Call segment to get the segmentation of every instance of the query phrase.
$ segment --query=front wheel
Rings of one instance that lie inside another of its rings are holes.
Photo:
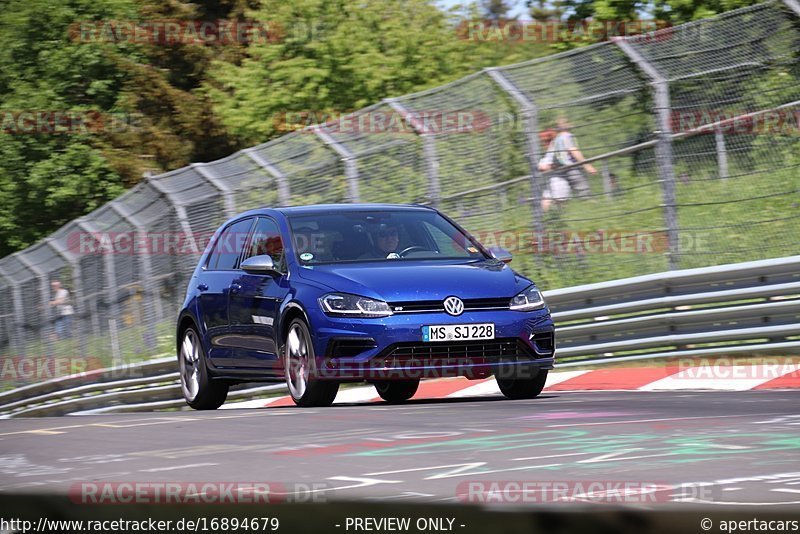
[[[183,334],[180,351],[178,356],[179,362],[182,392],[188,405],[197,410],[213,410],[218,408],[225,402],[229,388],[227,383],[211,379],[206,364],[205,353],[196,330],[190,327],[185,330]]]
[[[410,399],[416,392],[418,388],[420,379],[412,379],[410,380],[393,380],[379,381],[374,383],[376,389],[381,398],[392,404],[396,404],[404,402]]]
[[[544,388],[548,374],[548,370],[540,370],[536,376],[532,378],[497,378],[496,380],[500,390],[506,398],[513,400],[526,399],[532,399],[538,396]]]
[[[326,381],[315,379],[316,367],[316,360],[309,330],[305,322],[299,319],[294,319],[290,324],[284,349],[284,359],[285,377],[290,394],[295,404],[302,407],[321,407],[331,405],[337,395],[339,386],[338,382]]]

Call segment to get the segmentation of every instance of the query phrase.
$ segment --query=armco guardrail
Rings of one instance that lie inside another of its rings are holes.
[[[789,257],[706,268],[681,270],[556,290],[545,293],[557,324],[558,360],[561,367],[669,356],[800,349],[800,256]]]
[[[660,358],[722,353],[800,350],[800,256],[789,257],[708,268],[681,270],[544,292],[557,324],[557,359],[559,368],[649,358]],[[0,394],[0,413],[8,417],[50,415],[90,411],[97,413],[174,408],[182,407],[174,356],[122,369],[112,369],[50,381]],[[232,391],[228,398],[236,400],[283,389],[281,384]]]

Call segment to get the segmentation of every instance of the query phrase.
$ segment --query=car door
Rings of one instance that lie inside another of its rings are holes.
[[[239,259],[247,237],[254,222],[254,218],[250,217],[231,224],[221,232],[207,261],[196,282],[199,302],[199,315],[204,327],[204,347],[206,347],[208,358],[215,367],[230,367],[235,365],[233,348],[229,339],[228,297],[233,281],[236,277]]]
[[[234,289],[230,292],[228,311],[230,326],[230,340],[235,345],[234,356],[240,366],[281,372],[278,364],[279,350],[276,340],[275,327],[281,303],[288,293],[289,287],[286,272],[283,242],[278,225],[275,220],[269,217],[259,217],[245,249],[242,261],[253,256],[266,254],[270,255],[278,272],[270,274],[249,274],[240,270],[233,281]]]

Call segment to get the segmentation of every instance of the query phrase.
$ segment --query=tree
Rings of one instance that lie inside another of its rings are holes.
[[[465,73],[462,51],[466,48],[457,38],[444,13],[425,0],[378,0],[362,3],[339,0],[298,0],[290,3],[280,0],[264,0],[260,8],[249,13],[250,18],[265,24],[270,23],[280,32],[280,38],[251,43],[241,61],[217,61],[212,69],[212,77],[205,86],[214,104],[215,113],[222,117],[227,128],[243,142],[250,144],[260,142],[285,132],[297,124],[286,125],[286,116],[307,117],[309,121],[357,109],[375,103],[388,96],[397,96],[419,89],[438,85]]]
[[[0,14],[0,106],[0,116],[3,120],[0,143],[0,256],[25,247],[74,218],[90,212],[140,180],[145,170],[160,172],[195,162],[225,156],[234,148],[198,87],[211,60],[230,50],[194,45],[165,46],[157,43],[114,41],[81,29],[115,21],[185,18],[223,17],[244,11],[239,2],[185,4],[177,2],[118,0],[74,0],[68,3],[45,0],[10,0]],[[49,132],[41,125],[22,132],[27,123],[20,118],[29,115],[44,117],[45,126],[58,112],[78,119],[62,133]],[[82,119],[90,119],[85,128],[80,127]]]
[[[512,6],[508,4],[505,0],[481,0],[481,5],[486,17],[490,20],[496,21],[500,20],[504,20],[508,18],[507,15]]]

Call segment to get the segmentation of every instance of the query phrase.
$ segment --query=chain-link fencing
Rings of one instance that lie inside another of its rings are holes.
[[[304,129],[214,162],[193,165],[147,179],[117,199],[60,229],[42,242],[0,261],[0,350],[4,357],[3,384],[49,379],[55,368],[30,362],[65,359],[67,368],[127,363],[174,351],[174,319],[190,274],[211,233],[227,218],[252,207],[347,202],[430,203],[454,218],[488,246],[502,246],[514,253],[514,266],[548,289],[676,269],[795,255],[800,231],[800,5],[794,0],[764,3],[655,33],[618,39],[516,65],[488,69],[439,88],[385,101],[326,124]],[[585,161],[573,151],[565,159],[550,139],[557,132],[571,132]],[[59,287],[68,290],[68,301],[58,301]],[[561,162],[556,168],[539,165],[541,161]]]

